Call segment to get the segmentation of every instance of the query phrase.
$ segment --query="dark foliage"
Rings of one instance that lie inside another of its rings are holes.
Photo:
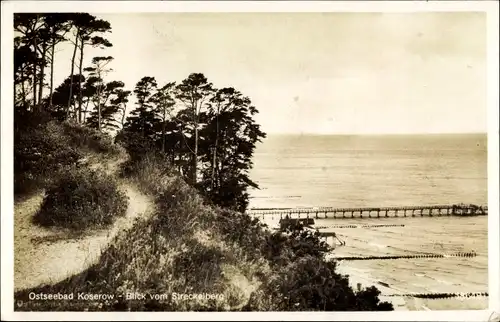
[[[145,156],[150,156],[155,150],[154,142],[151,139],[143,137],[142,135],[136,132],[124,131],[120,131],[115,138],[115,143],[120,144],[126,149],[130,157],[131,163],[137,163],[141,161]]]
[[[69,140],[70,145],[80,148],[80,149],[103,154],[114,155],[118,155],[121,151],[119,147],[114,142],[112,137],[105,133],[102,133],[95,129],[74,123],[70,122],[65,122],[61,124],[62,132]]]
[[[126,195],[118,189],[117,181],[114,178],[99,172],[84,168],[80,169],[74,168],[66,172],[65,176],[61,177],[59,181],[48,188],[40,210],[34,217],[35,223],[44,226],[51,226],[82,230],[87,228],[102,227],[109,225],[118,217],[125,214],[128,204]]]
[[[52,103],[52,107],[48,110],[54,117],[60,121],[64,121],[68,119],[70,115],[67,108],[68,102],[68,98],[71,105],[75,105],[77,101],[78,97],[78,86],[79,82],[84,83],[86,79],[85,76],[77,74],[72,77],[67,77],[54,91],[51,97]]]
[[[356,292],[349,286],[348,277],[336,273],[336,262],[325,260],[324,255],[331,250],[327,243],[319,238],[319,233],[300,228],[286,232],[277,232],[269,235],[266,243],[261,249],[262,253],[270,262],[273,269],[277,270],[277,276],[272,279],[266,279],[259,291],[255,293],[245,308],[247,310],[260,310],[258,309],[285,311],[310,310],[333,311],[382,311],[393,310],[392,304],[379,301],[380,291],[374,287],[369,288]],[[262,297],[272,299],[262,307]]]
[[[29,193],[57,178],[59,174],[64,172],[67,167],[74,163],[83,156],[70,142],[67,136],[61,135],[59,127],[51,119],[47,114],[39,113],[34,113],[27,111],[17,110],[15,114],[14,143],[14,192],[16,195]]]
[[[248,187],[258,188],[257,184],[250,179],[248,173],[252,166],[252,157],[256,145],[265,135],[252,117],[258,112],[249,99],[233,88],[214,89],[212,85],[203,74],[193,73],[174,88],[174,83],[169,83],[159,89],[154,77],[144,77],[138,82],[134,91],[137,97],[137,106],[127,119],[119,139],[127,148],[133,159],[139,159],[143,149],[156,151],[168,157],[169,163],[181,173],[186,181],[190,183],[215,205],[238,211],[244,211],[248,204]]]
[[[215,291],[209,287],[214,285],[221,276],[221,266],[225,259],[225,255],[218,249],[213,247],[208,247],[199,243],[197,240],[191,239],[186,242],[187,247],[190,251],[181,253],[174,258],[174,268],[173,277],[177,279],[184,279],[186,288],[190,288],[197,289],[197,292],[211,292]],[[189,275],[185,273],[189,271]]]

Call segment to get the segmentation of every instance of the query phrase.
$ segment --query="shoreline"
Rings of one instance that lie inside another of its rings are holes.
[[[381,291],[380,300],[392,303],[395,311],[409,311],[410,309],[409,305],[404,297],[400,297],[392,296],[390,297],[381,295],[384,293],[392,293],[390,294],[398,293],[402,293],[404,292],[389,287],[385,287],[377,283],[376,279],[372,277],[367,276],[354,272],[356,271],[339,263],[337,267],[337,272],[343,275],[348,275],[349,284],[355,291],[357,288],[357,284],[360,283],[362,288],[373,286],[375,286]],[[268,229],[272,230],[279,225],[279,220],[265,220],[259,219],[264,223],[268,225]],[[327,260],[333,255],[333,251],[325,256]]]
[[[359,273],[355,270],[341,263],[339,263],[337,267],[337,272],[343,275],[348,275],[349,284],[353,289],[357,290],[358,283],[361,284],[361,288],[365,288],[373,286],[380,290],[381,294],[380,293],[379,297],[381,301],[386,301],[392,303],[395,311],[406,311],[415,310],[415,309],[408,301],[409,298],[394,296],[386,296],[382,295],[390,293],[390,294],[403,293],[402,291],[393,288],[380,285],[374,277]],[[329,255],[333,255],[333,253],[326,255],[328,260]]]
[[[382,293],[378,296],[380,300],[392,303],[395,311],[420,311],[453,310],[461,309],[472,310],[478,310],[487,309],[489,298],[486,296],[475,296],[471,297],[465,296],[461,296],[445,298],[424,298],[407,296],[407,294],[415,292],[420,293],[417,289],[410,288],[408,289],[403,285],[397,285],[399,286],[379,284],[385,282],[384,278],[377,278],[377,271],[361,269],[356,268],[356,265],[352,266],[348,261],[339,261],[337,268],[337,272],[343,275],[349,275],[349,285],[355,290],[357,290],[357,284],[360,283],[362,288],[374,286]],[[269,229],[271,230],[279,225],[279,217],[274,219],[267,217],[259,218],[260,221],[268,225]],[[460,294],[461,290],[457,289],[446,291],[446,289],[440,290],[433,290],[433,286],[426,290],[422,289],[423,293],[443,292],[444,293],[448,292]],[[326,260],[337,254],[335,250],[326,255]],[[479,290],[466,290],[467,292],[478,293],[483,291]],[[356,225],[360,222],[367,223],[364,221],[356,220]],[[416,251],[414,248],[409,251]],[[401,297],[396,295],[401,293]]]
[[[379,296],[380,300],[392,303],[394,307],[394,311],[428,311],[451,310],[481,310],[488,309],[489,303],[488,297],[459,297],[432,299],[428,299],[404,296],[384,296],[384,294],[403,294],[408,293],[403,290],[392,287],[387,287],[380,284],[376,278],[365,272],[361,273],[356,269],[351,267],[347,264],[339,263],[337,267],[337,272],[343,275],[348,275],[349,283],[353,289],[357,289],[357,284],[360,283],[362,288],[373,286],[380,290],[381,294]],[[334,254],[330,253],[327,258]]]

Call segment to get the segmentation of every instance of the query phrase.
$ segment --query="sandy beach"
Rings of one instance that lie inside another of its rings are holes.
[[[436,299],[417,298],[397,295],[421,293],[480,293],[488,291],[487,270],[487,237],[481,234],[487,217],[472,217],[468,218],[433,218],[434,226],[430,228],[428,220],[422,218],[380,219],[316,220],[315,226],[322,227],[337,224],[354,225],[361,224],[401,224],[401,227],[353,228],[324,228],[319,231],[335,231],[342,241],[346,242],[345,246],[337,246],[327,257],[344,256],[366,256],[407,255],[429,253],[443,254],[464,251],[476,251],[479,256],[471,258],[404,259],[394,260],[340,261],[338,267],[339,273],[348,275],[351,286],[356,289],[359,283],[362,288],[375,286],[381,291],[380,300],[393,303],[395,310],[429,310],[486,309],[488,305],[488,297],[456,297]],[[279,216],[266,216],[258,218],[272,229],[279,227]],[[460,236],[464,231],[475,238],[467,239]],[[333,246],[333,240],[329,237],[328,242]],[[447,227],[445,232],[442,227]]]

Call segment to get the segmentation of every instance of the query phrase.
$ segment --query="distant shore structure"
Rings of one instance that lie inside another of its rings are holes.
[[[303,208],[253,208],[246,211],[251,217],[277,216],[281,219],[287,216],[291,218],[293,214],[300,219],[302,215],[306,218],[312,218],[321,219],[328,218],[332,219],[351,218],[376,218],[399,217],[409,217],[460,216],[475,216],[488,214],[488,207],[471,204],[456,204],[452,205],[409,206],[391,207],[374,207],[352,208],[319,207]]]

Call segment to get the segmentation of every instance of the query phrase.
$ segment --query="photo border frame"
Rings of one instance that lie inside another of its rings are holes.
[[[498,96],[499,80],[499,31],[499,1],[2,1],[1,54],[1,185],[1,255],[1,319],[10,321],[53,320],[62,320],[73,321],[81,319],[89,321],[104,320],[175,320],[179,321],[194,320],[220,321],[237,320],[288,320],[292,321],[307,320],[315,321],[324,320],[379,321],[395,320],[404,321],[490,321],[500,310],[499,207],[498,201],[499,195],[499,100]],[[78,312],[14,312],[13,285],[14,279],[13,268],[14,258],[13,235],[13,111],[13,84],[12,80],[13,68],[13,12],[76,12],[74,11],[96,13],[168,12],[426,12],[480,11],[487,13],[487,54],[488,154],[488,258],[489,306],[488,310],[360,312],[225,312]]]

